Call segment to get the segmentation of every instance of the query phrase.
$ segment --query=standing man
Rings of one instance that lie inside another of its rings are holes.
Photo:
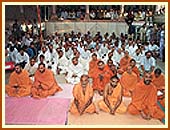
[[[165,25],[163,24],[161,28],[160,35],[160,57],[163,62],[165,61]]]

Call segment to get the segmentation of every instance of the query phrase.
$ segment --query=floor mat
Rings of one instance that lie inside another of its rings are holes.
[[[50,98],[57,98],[55,97],[60,98],[65,98],[72,99],[73,97],[72,91],[74,86],[75,85],[69,84],[59,84],[59,86],[64,90],[57,93],[53,96],[47,97]]]
[[[40,125],[63,125],[66,123],[67,119],[68,107],[69,107],[70,99],[58,98],[53,98],[39,99],[41,100],[31,98],[29,97],[16,98],[14,97],[6,97],[5,100],[5,124],[14,124],[29,125],[33,124]]]

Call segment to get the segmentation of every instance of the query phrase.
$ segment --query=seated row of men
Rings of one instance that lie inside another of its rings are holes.
[[[97,54],[93,52],[91,60],[89,63],[89,68],[88,72],[85,72],[84,69],[80,63],[78,57],[74,57],[72,58],[72,62],[70,64],[67,68],[67,73],[65,77],[67,82],[73,84],[77,84],[80,80],[81,75],[86,74],[88,74],[92,81],[93,89],[98,91],[100,95],[103,95],[103,91],[105,86],[109,81],[110,77],[117,75],[120,77],[120,80],[123,87],[123,95],[126,96],[131,96],[131,92],[132,92],[136,85],[141,79],[141,73],[136,65],[136,61],[129,56],[127,50],[124,57],[120,60],[120,64],[118,68],[116,65],[115,65],[110,57],[112,55],[111,51],[108,55],[107,65],[104,62],[97,58]],[[156,72],[158,72],[157,76],[156,77],[153,73],[153,78],[156,86],[160,91],[164,90],[165,84],[165,78],[160,69],[157,69]],[[29,72],[29,77],[34,80],[34,74],[35,74],[38,67],[38,64],[35,63],[35,59],[31,58],[29,63],[23,68]],[[143,73],[147,70],[153,72],[154,68],[154,66],[150,63],[152,62],[147,62],[147,61],[150,57],[151,52],[147,52],[146,55],[146,60],[147,64],[148,64],[146,67],[142,66]],[[40,61],[37,63],[44,63],[45,67],[44,69],[47,68],[44,61],[44,56],[40,54]]]
[[[124,114],[122,113],[128,112],[131,114],[135,115],[140,114],[144,119],[149,120],[152,118],[154,118],[158,119],[162,121],[165,117],[164,113],[161,109],[157,104],[157,90],[155,86],[151,83],[152,81],[152,77],[150,73],[146,72],[143,79],[136,85],[136,87],[132,93],[133,93],[132,100],[128,107],[123,103],[122,96],[123,94],[122,89],[123,89],[120,82],[118,77],[116,76],[112,76],[109,81],[106,85],[104,89],[103,99],[97,102],[97,106],[94,105],[93,98],[94,93],[93,89],[88,80],[88,75],[82,75],[81,78],[80,83],[76,84],[73,90],[73,94],[74,98],[70,106],[70,112],[73,114],[77,115],[81,115],[85,113],[98,113],[96,107],[105,112],[115,115],[115,113]]]
[[[165,85],[165,81],[164,77],[161,73],[161,69],[156,69],[154,74],[147,73],[146,72],[142,80],[132,71],[134,59],[132,59],[127,67],[125,72],[121,75],[120,82],[117,76],[117,71],[112,63],[110,62],[105,66],[104,61],[97,61],[97,68],[93,68],[92,70],[89,70],[89,75],[82,75],[79,77],[81,82],[75,85],[73,91],[74,101],[70,107],[70,112],[74,114],[82,114],[86,112],[92,113],[96,112],[96,108],[92,102],[94,92],[92,91],[96,90],[103,96],[103,100],[98,103],[99,108],[104,111],[114,114],[115,112],[122,113],[126,112],[126,107],[122,101],[122,96],[132,96],[132,103],[128,107],[128,111],[133,114],[136,114],[140,113],[145,119],[150,119],[151,117],[156,118],[162,120],[164,116],[163,112],[160,109],[157,105],[157,91],[162,91],[164,94]],[[35,78],[33,82],[29,77],[28,71],[22,69],[20,64],[16,64],[14,72],[10,76],[9,83],[6,87],[6,92],[9,96],[13,96],[20,97],[29,95],[35,98],[43,98],[54,95],[57,92],[62,90],[57,83],[53,74],[52,71],[46,68],[44,63],[40,63],[35,73],[34,78]],[[89,82],[89,76],[93,79],[93,83],[91,85]],[[161,100],[162,104],[164,104],[165,99],[163,94]]]
[[[21,65],[20,64],[16,64],[15,67],[15,71],[11,73],[9,80],[9,84],[5,86],[6,93],[10,96],[19,97],[26,96],[30,96],[30,95],[35,98],[44,98],[48,96],[54,95],[57,92],[62,90],[57,83],[53,74],[51,70],[45,68],[45,64],[44,63],[40,63],[36,72],[35,73],[34,78],[35,78],[34,82],[31,80],[27,71],[22,69]]]
[[[113,62],[112,63],[118,71],[119,74],[123,74],[129,64],[130,60],[133,59],[129,56],[129,52],[127,51],[124,52],[124,56],[122,58],[118,58],[120,59],[120,62],[115,63],[114,59],[113,58],[113,51],[109,52],[105,59],[101,59],[96,52],[91,54],[91,58],[88,60],[82,60],[78,51],[76,50],[75,49],[75,54],[73,58],[70,60],[66,59],[65,55],[64,55],[62,50],[61,50],[57,53],[59,53],[59,57],[56,59],[54,58],[53,57],[53,61],[55,60],[56,61],[57,60],[58,64],[54,63],[56,62],[52,62],[46,61],[45,54],[40,54],[37,60],[37,63],[35,63],[35,59],[31,59],[31,61],[26,64],[25,68],[28,72],[29,70],[30,75],[34,74],[36,69],[37,69],[39,63],[42,62],[45,64],[46,68],[50,68],[56,76],[56,74],[67,74],[66,79],[68,83],[75,84],[79,82],[80,78],[81,75],[85,73],[85,74],[92,73],[92,71],[96,69],[92,69],[97,67],[97,62],[100,60],[104,61],[105,64],[109,62]],[[135,61],[134,61],[136,65],[133,68],[139,78],[140,74],[147,70],[148,71],[153,71],[155,66],[155,61],[153,57],[151,56],[151,52],[148,51],[146,54],[145,58],[144,56],[140,66],[137,65],[139,64]],[[108,69],[112,66],[106,68],[108,68]]]

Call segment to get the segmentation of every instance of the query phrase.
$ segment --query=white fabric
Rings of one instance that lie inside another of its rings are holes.
[[[36,62],[32,67],[29,62],[25,65],[25,68],[24,69],[28,71],[29,74],[31,75],[35,74],[36,71],[38,67],[38,64]]]
[[[102,44],[98,52],[100,57],[102,58],[104,56],[105,57],[108,51],[108,48]]]
[[[153,45],[149,44],[149,50],[152,51],[158,51],[159,49],[159,47],[155,44]]]
[[[120,63],[121,58],[124,56],[122,52],[120,55],[117,51],[114,51],[113,54],[112,60],[117,63]],[[118,66],[118,64],[115,65]]]
[[[156,63],[155,64],[155,59],[152,57],[151,56],[148,60],[145,56],[142,60],[141,65],[143,65],[145,70],[146,71],[150,71],[152,66],[155,67]]]
[[[71,48],[70,47],[68,51],[65,51],[65,57],[69,60],[71,60],[73,57],[73,52]]]
[[[27,39],[29,38],[25,38],[25,41],[23,41],[26,46],[30,46],[31,42],[33,42],[33,39],[31,38]]]
[[[80,82],[80,78],[82,74],[84,74],[83,70],[83,66],[79,63],[76,65],[70,64],[67,71],[68,71],[68,73],[66,77],[67,82],[73,84],[78,84],[76,83]],[[74,75],[78,76],[76,77],[71,77]]]
[[[44,59],[46,63],[48,60],[48,54],[47,50],[44,54],[41,50],[38,56],[38,62],[40,62],[40,55],[44,55],[45,59]]]
[[[135,53],[132,58],[135,59],[137,68],[139,68],[141,64],[142,59],[142,55],[140,54],[138,55]]]
[[[47,53],[47,57],[45,58],[47,58],[47,62],[48,66],[51,66],[51,69],[56,76],[57,67],[58,63],[58,55],[55,49],[53,49],[52,54],[48,49]]]
[[[9,51],[9,55],[10,59],[14,62],[16,62],[16,58],[18,53],[18,51],[15,47],[14,50],[11,52],[12,51],[8,50]]]
[[[23,57],[18,51],[18,53],[16,57],[16,63],[20,63],[24,61],[28,63],[29,61],[29,57],[27,53],[25,51]]]
[[[68,68],[69,63],[68,65],[69,62],[64,55],[60,58],[58,58],[58,68],[61,69],[60,73],[62,74],[67,72]]]

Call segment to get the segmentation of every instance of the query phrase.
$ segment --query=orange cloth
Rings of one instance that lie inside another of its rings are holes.
[[[89,63],[89,69],[88,73],[89,77],[94,78],[95,77],[98,66],[97,64],[99,60],[93,61],[95,60],[91,60]]]
[[[106,64],[105,66],[107,71],[108,71],[108,72],[110,76],[108,77],[112,78],[111,77],[116,75],[116,74],[112,72],[111,68]],[[109,78],[108,82],[110,80]]]
[[[130,62],[131,58],[132,57],[125,58],[127,57],[122,57],[120,61],[120,69],[126,71],[126,69],[128,66]]]
[[[153,73],[152,77],[153,75],[152,83],[156,86],[157,90],[157,91],[162,90],[166,89],[165,88],[165,77],[162,73],[157,79]],[[157,97],[159,98],[158,99],[160,103],[164,108],[165,106],[165,98],[161,95]]]
[[[52,71],[48,69],[47,70],[46,68],[44,73],[42,73],[37,70],[35,73],[35,80],[33,84],[32,93],[33,97],[38,98],[44,98],[48,96],[53,95],[57,92],[62,90],[57,83],[55,79]],[[38,86],[40,85],[41,87]]]
[[[139,81],[141,82],[138,82],[136,87],[133,92],[132,99],[132,101],[128,107],[128,112],[132,114],[137,114],[141,113],[138,111],[143,110],[147,115],[149,111],[149,114],[150,112],[151,117],[158,119],[160,119],[160,120],[164,118],[165,118],[164,112],[161,110],[157,104],[157,90],[155,86],[151,83],[150,85],[145,85],[143,80]]]
[[[5,90],[6,88],[6,92],[9,96],[20,97],[26,96],[30,95],[31,91],[32,83],[31,78],[30,80],[29,75],[27,71],[25,70],[21,70],[23,71],[19,74],[17,74],[14,70],[10,76],[9,80],[9,84],[7,86],[6,84]],[[13,87],[16,85],[18,85],[18,88]]]
[[[110,95],[107,93],[106,99],[107,98],[112,108],[113,108],[118,100],[118,99],[121,95],[122,88],[119,82],[118,85],[114,88],[113,89],[112,94]],[[104,100],[100,100],[98,103],[99,108],[102,110],[106,112],[110,112],[110,110],[106,104],[105,104]],[[122,101],[121,103],[118,108],[117,108],[115,112],[118,113],[125,113],[127,109],[124,103]],[[106,87],[110,87],[110,86],[109,82]]]
[[[137,75],[138,81],[142,80],[140,78],[140,72],[138,68],[136,67],[138,66],[136,66],[132,68],[132,71]]]
[[[100,90],[98,91],[103,91],[105,86],[109,81],[111,77],[110,70],[107,70],[109,69],[105,66],[103,70],[97,69],[96,74],[95,72],[95,76],[93,82],[93,89]],[[99,75],[102,75],[103,79],[100,79]]]
[[[93,97],[93,90],[92,86],[89,85],[89,84],[86,86],[85,95],[83,94],[83,90],[81,86],[81,83],[77,84],[76,84],[73,89],[73,95],[76,100],[77,98],[80,108],[82,109],[87,102],[88,102],[91,97]],[[79,113],[77,108],[74,102],[75,101],[73,101],[70,106],[70,112],[75,115],[79,115],[81,113]],[[86,109],[84,112],[85,113],[92,113],[96,112],[96,108],[94,104],[95,103],[91,103]]]
[[[165,77],[162,73],[157,79],[153,73],[152,78],[153,76],[152,81],[152,82],[157,88],[157,90],[160,90],[165,89]]]
[[[126,96],[131,96],[131,92],[133,91],[136,86],[138,80],[137,75],[133,72],[130,74],[129,74],[126,72],[124,72],[120,79],[120,82],[123,88],[123,95]]]

